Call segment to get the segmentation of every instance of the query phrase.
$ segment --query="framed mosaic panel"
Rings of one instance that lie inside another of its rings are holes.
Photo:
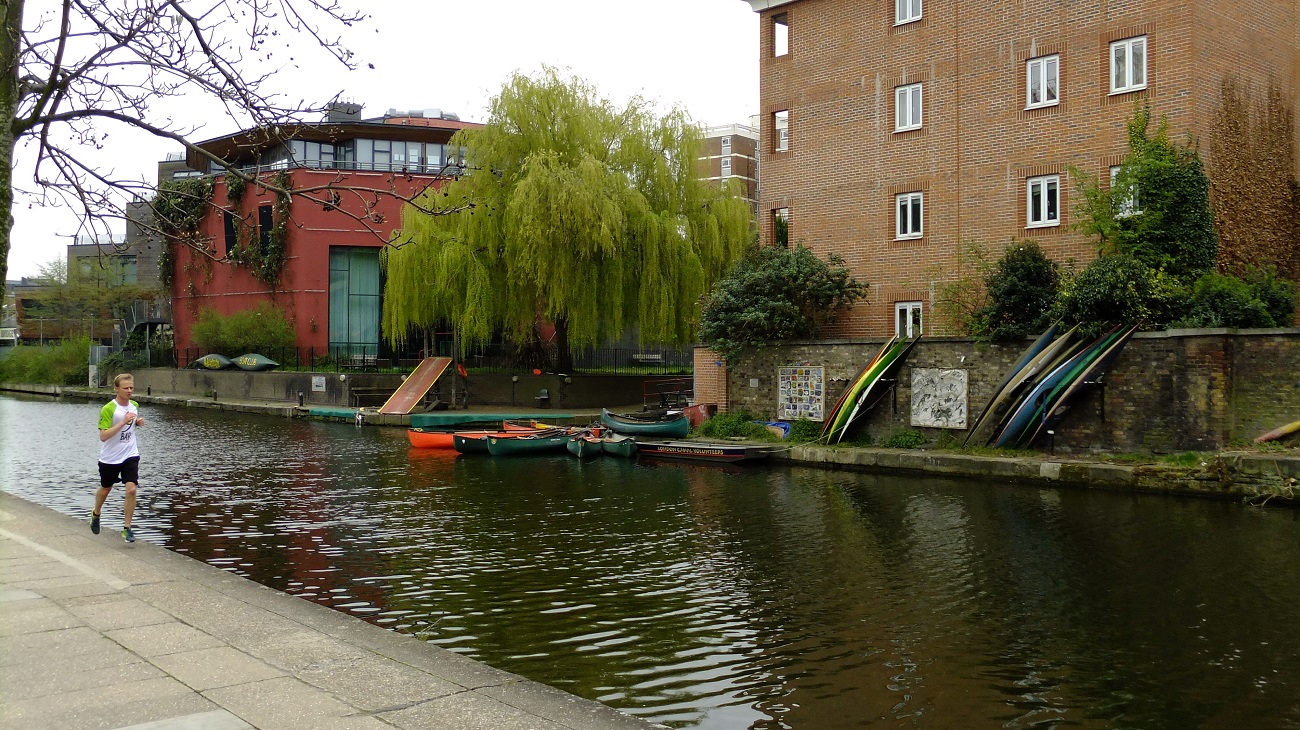
[[[781,420],[805,419],[815,421],[823,421],[825,414],[825,395],[824,368],[820,366],[790,366],[778,368],[777,418]]]

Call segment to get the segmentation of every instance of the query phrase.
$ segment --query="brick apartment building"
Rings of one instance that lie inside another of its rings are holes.
[[[771,241],[775,217],[787,217],[790,241],[843,256],[857,277],[870,283],[869,296],[828,335],[835,337],[879,337],[918,326],[926,334],[945,334],[933,311],[938,288],[958,278],[959,249],[977,243],[996,258],[1012,239],[1034,239],[1056,260],[1084,264],[1096,256],[1093,243],[1070,227],[1075,193],[1072,168],[1106,183],[1127,150],[1125,125],[1139,105],[1149,105],[1154,120],[1167,119],[1173,137],[1181,142],[1189,132],[1206,160],[1212,124],[1221,106],[1221,84],[1229,77],[1261,94],[1271,85],[1282,92],[1284,106],[1295,116],[1300,75],[1300,6],[1293,0],[1263,0],[1246,4],[1217,0],[1195,2],[1111,0],[1079,1],[961,0],[746,0],[760,16],[760,225],[764,241]]]
[[[705,128],[700,151],[701,177],[720,186],[734,179],[742,185],[742,195],[756,212],[758,208],[759,175],[758,162],[759,131],[756,127],[740,124],[730,124]]]
[[[402,197],[413,196],[465,172],[465,149],[447,144],[458,129],[480,126],[439,110],[390,111],[380,118],[361,119],[359,104],[335,104],[326,121],[269,129],[252,129],[199,143],[200,148],[252,172],[286,172],[293,188],[328,186],[343,191],[328,205],[328,190],[318,196],[326,205],[301,198],[292,199],[285,228],[287,258],[277,286],[271,287],[256,278],[247,266],[230,264],[230,255],[239,242],[240,217],[263,243],[276,223],[274,194],[250,184],[240,201],[231,202],[221,167],[190,151],[187,167],[214,178],[213,204],[198,228],[207,244],[207,254],[176,245],[171,293],[175,343],[182,365],[197,352],[192,329],[206,308],[226,315],[256,307],[259,302],[270,301],[285,311],[295,327],[299,349],[371,358],[392,356],[381,335],[382,281],[379,258],[381,248],[401,223]]]

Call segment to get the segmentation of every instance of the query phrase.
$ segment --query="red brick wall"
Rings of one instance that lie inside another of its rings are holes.
[[[1095,256],[1094,243],[1069,228],[1075,187],[1069,170],[1104,177],[1127,149],[1125,125],[1138,103],[1150,105],[1156,119],[1166,117],[1175,137],[1206,135],[1218,105],[1219,79],[1230,70],[1262,87],[1270,74],[1293,94],[1297,83],[1297,12],[1294,0],[1261,0],[1244,5],[1223,0],[1195,3],[1159,0],[1094,3],[928,0],[923,21],[894,27],[892,2],[857,3],[846,0],[800,0],[765,12],[760,27],[760,99],[762,171],[759,220],[764,240],[771,240],[771,209],[790,209],[790,239],[822,255],[836,251],[871,288],[868,298],[826,336],[855,337],[892,335],[894,302],[920,299],[926,306],[926,334],[943,334],[932,307],[939,287],[957,278],[957,252],[969,243],[983,246],[995,258],[1012,238],[1034,238],[1055,260],[1085,263]],[[1137,35],[1148,36],[1147,90],[1121,95],[1109,94],[1109,42]],[[1061,175],[1061,226],[1026,230],[1026,177],[1046,174]],[[1060,105],[1043,109],[1025,110],[1025,60],[1053,53],[1060,54]],[[894,241],[894,194],[915,191],[925,192],[924,239]],[[923,129],[894,133],[894,87],[923,83]],[[790,20],[790,54],[771,58],[771,14],[787,13]],[[789,151],[773,152],[773,113],[789,110]]]
[[[693,361],[694,365],[694,404],[718,404],[718,413],[727,413],[728,406],[727,368],[724,360],[715,352],[707,348],[697,347],[694,351]]]

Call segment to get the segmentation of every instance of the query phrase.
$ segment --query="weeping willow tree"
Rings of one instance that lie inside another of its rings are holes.
[[[501,330],[516,344],[533,340],[538,322],[554,323],[561,369],[570,367],[570,348],[594,346],[636,327],[643,344],[683,344],[693,340],[702,296],[752,241],[752,212],[734,191],[709,185],[698,178],[699,130],[679,108],[659,117],[645,100],[635,98],[622,108],[600,97],[592,86],[547,68],[537,77],[515,74],[492,103],[489,120],[484,127],[459,131],[450,144],[467,147],[470,172],[404,210],[402,226],[383,258],[387,273],[383,317],[385,337],[399,346],[411,332],[451,321],[463,349],[487,342]]]

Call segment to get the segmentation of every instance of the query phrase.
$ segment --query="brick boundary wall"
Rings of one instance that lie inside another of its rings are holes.
[[[694,404],[718,404],[718,413],[726,413],[728,409],[728,372],[726,363],[719,354],[705,347],[695,347],[693,354],[694,386]]]
[[[1084,391],[1055,430],[1055,450],[1063,452],[1167,452],[1215,450],[1245,441],[1300,417],[1300,329],[1240,330],[1212,329],[1139,333],[1131,340],[1104,378],[1104,386]],[[887,395],[868,416],[862,427],[875,441],[899,429],[914,428],[935,439],[942,430],[911,426],[911,372],[913,368],[963,369],[967,371],[967,427],[971,426],[995,388],[1029,342],[1013,345],[982,345],[965,338],[926,338],[916,345],[898,376],[896,399]],[[834,403],[865,361],[877,352],[883,339],[791,343],[750,353],[733,362],[727,374],[728,406],[765,418],[773,417],[776,405],[776,367],[801,364],[826,367],[827,403]],[[697,390],[701,371],[697,354]]]

